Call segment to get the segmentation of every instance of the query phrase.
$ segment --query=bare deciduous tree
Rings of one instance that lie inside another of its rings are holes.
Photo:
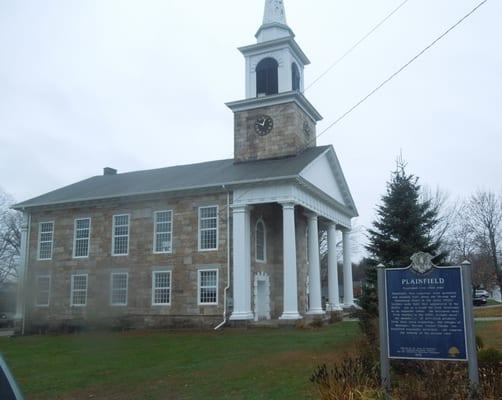
[[[422,189],[420,199],[421,203],[429,203],[432,210],[434,210],[437,216],[436,223],[431,231],[431,235],[434,240],[441,243],[441,250],[445,255],[449,253],[451,246],[448,242],[448,235],[454,228],[459,210],[458,202],[454,202],[450,201],[448,193],[437,187],[434,191],[425,185]]]
[[[0,284],[13,279],[17,278],[17,267],[20,253],[21,233],[21,221],[22,217],[20,213],[9,208],[13,201],[13,200],[9,195],[2,191],[0,191]]]
[[[479,252],[476,236],[476,232],[473,227],[468,218],[469,214],[467,204],[462,204],[456,211],[454,215],[453,221],[445,238],[445,244],[447,247],[449,255],[449,260],[454,263],[461,263],[466,260],[472,260],[473,256]]]
[[[466,205],[467,219],[475,235],[475,239],[480,250],[487,252],[490,258],[492,266],[495,270],[499,286],[502,287],[502,267],[499,262],[502,237],[502,198],[496,196],[493,192],[485,191],[479,191],[471,196]]]

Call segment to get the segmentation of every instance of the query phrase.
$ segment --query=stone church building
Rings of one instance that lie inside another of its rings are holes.
[[[18,304],[17,317],[26,331],[42,326],[55,328],[73,324],[126,323],[136,327],[217,326],[234,321],[254,321],[272,319],[292,321],[353,305],[350,231],[352,218],[358,214],[333,146],[316,146],[316,124],[322,117],[304,95],[304,68],[310,61],[297,43],[293,32],[287,24],[282,0],[266,0],[264,21],[256,34],[257,42],[239,49],[245,58],[246,98],[226,104],[234,115],[234,159],[126,173],[105,167],[103,175],[93,177],[15,205],[23,214],[21,268],[22,301]],[[321,292],[319,229],[326,230],[328,239],[328,298],[322,299]],[[343,239],[343,304],[340,303],[336,247],[340,231]]]

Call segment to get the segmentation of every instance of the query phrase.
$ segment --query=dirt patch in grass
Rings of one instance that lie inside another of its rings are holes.
[[[499,307],[479,308],[478,308],[474,310],[474,314],[475,318],[481,318],[498,317],[502,317],[502,306],[497,306]]]

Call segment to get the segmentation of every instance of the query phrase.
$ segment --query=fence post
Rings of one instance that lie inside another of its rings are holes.
[[[475,331],[475,327],[473,315],[472,276],[471,264],[468,260],[462,263],[462,273],[464,297],[464,309],[467,343],[468,365],[469,378],[472,389],[476,390],[479,386],[479,377]]]
[[[377,265],[378,299],[379,321],[379,331],[380,353],[381,384],[386,393],[389,394],[391,386],[390,377],[390,364],[388,356],[387,323],[386,295],[385,268],[383,264]]]

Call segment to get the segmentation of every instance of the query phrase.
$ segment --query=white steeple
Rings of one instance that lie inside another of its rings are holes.
[[[284,0],[265,0],[265,6],[263,23],[256,35],[259,43],[278,39],[286,37],[294,37],[294,34],[287,24],[284,4]]]
[[[266,0],[265,4],[265,8],[263,21],[263,25],[271,24],[276,23],[287,25],[284,4],[283,0]]]
[[[296,42],[294,33],[287,24],[285,12],[284,0],[265,0],[263,23],[256,34],[257,43],[239,48],[246,59],[246,99],[262,98],[288,92],[302,93],[304,86],[304,68],[310,61]]]

